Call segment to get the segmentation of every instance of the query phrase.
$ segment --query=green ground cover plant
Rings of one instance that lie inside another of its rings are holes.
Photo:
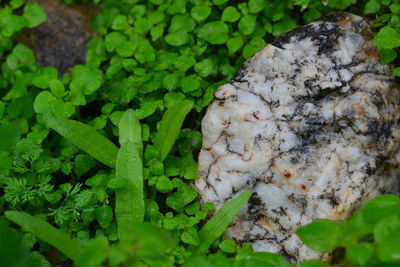
[[[400,66],[397,62],[397,49],[400,45],[400,1],[394,0],[315,0],[260,0],[238,1],[216,0],[95,0],[90,2],[101,6],[101,12],[92,19],[91,27],[98,35],[89,41],[85,64],[73,66],[71,72],[61,75],[54,67],[38,65],[34,54],[30,48],[16,41],[22,29],[35,27],[46,21],[47,16],[42,7],[33,1],[0,1],[0,258],[2,266],[51,266],[57,263],[71,261],[77,266],[292,266],[281,256],[269,253],[253,252],[251,246],[222,239],[223,232],[250,197],[251,191],[243,192],[215,212],[211,203],[200,204],[197,193],[190,185],[197,176],[196,158],[201,145],[200,123],[205,109],[212,100],[214,91],[236,73],[243,62],[281,33],[299,26],[330,12],[343,10],[370,17],[376,31],[375,44],[380,47],[382,62],[398,64],[393,73],[400,76]],[[298,236],[312,249],[323,252],[336,251],[340,254],[336,266],[400,266],[400,197],[385,195],[372,200],[346,221],[318,220],[297,230]],[[309,261],[300,265],[304,267],[328,266],[320,261]]]

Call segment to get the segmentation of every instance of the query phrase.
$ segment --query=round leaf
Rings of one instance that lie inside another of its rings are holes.
[[[181,31],[179,32],[167,34],[167,35],[165,38],[166,43],[167,43],[173,46],[180,46],[185,44],[190,40],[190,36],[187,32]]]
[[[225,8],[222,14],[222,21],[233,22],[237,21],[240,17],[240,14],[235,7],[231,6]]]
[[[220,21],[215,21],[207,23],[202,26],[201,26],[198,33],[198,37],[207,41],[211,43],[212,44],[223,44],[227,41],[228,37],[229,30],[228,26],[224,23]]]

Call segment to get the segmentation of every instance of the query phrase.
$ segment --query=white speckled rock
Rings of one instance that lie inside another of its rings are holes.
[[[373,46],[368,22],[361,17],[345,13],[327,16],[306,26],[284,34],[245,63],[238,76],[219,88],[202,122],[203,146],[199,158],[200,178],[195,184],[204,202],[214,202],[217,208],[244,190],[251,189],[255,192],[250,201],[229,229],[227,235],[240,242],[250,242],[256,251],[267,251],[282,254],[294,263],[321,258],[329,262],[329,256],[314,252],[303,245],[294,232],[298,227],[309,223],[316,218],[338,220],[348,218],[354,210],[370,199],[384,193],[399,194],[398,167],[400,159],[399,92],[389,66],[380,64],[377,48]]]

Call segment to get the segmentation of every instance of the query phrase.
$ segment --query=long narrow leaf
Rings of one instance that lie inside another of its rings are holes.
[[[224,233],[226,229],[231,223],[235,217],[240,211],[243,206],[247,203],[252,194],[252,190],[247,190],[239,195],[239,196],[229,201],[222,206],[214,215],[202,228],[199,232],[199,235],[202,243],[200,249],[204,251],[208,249],[211,244]]]
[[[193,102],[188,100],[184,100],[172,106],[165,112],[163,117],[160,123],[160,127],[155,140],[155,147],[160,151],[161,160],[165,159],[172,147],[179,133],[185,118],[190,111],[193,107]]]
[[[116,190],[116,206],[115,210],[117,222],[118,233],[120,240],[124,240],[124,237],[128,237],[132,226],[136,223],[144,222],[143,221],[145,209],[143,197],[143,188],[142,163],[136,145],[130,142],[122,145],[118,154],[116,166],[116,176],[127,180],[127,184],[121,188]]]
[[[123,114],[120,120],[119,125],[119,141],[120,145],[123,145],[129,142],[133,143],[137,148],[140,156],[141,154],[142,156],[143,146],[141,134],[141,126],[139,121],[135,114],[135,112],[131,109],[127,109]]]
[[[80,257],[83,251],[83,247],[76,241],[70,238],[66,233],[59,230],[55,228],[46,221],[30,215],[24,212],[12,211],[8,211],[4,213],[8,219],[19,225],[26,230],[30,232],[36,236],[40,239],[48,243],[56,248],[64,254],[69,258],[76,262]]]
[[[94,128],[86,124],[77,121],[65,119],[61,119],[52,117],[46,117],[45,121],[47,126],[51,128],[67,139],[72,143],[82,150],[89,154],[89,155],[110,167],[115,168],[116,160],[118,152],[118,148],[109,140],[96,131]]]

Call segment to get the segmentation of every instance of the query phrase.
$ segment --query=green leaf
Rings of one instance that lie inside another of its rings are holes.
[[[390,4],[390,9],[392,13],[399,14],[400,14],[400,4],[392,4],[391,6]]]
[[[4,9],[0,9],[0,28],[3,28],[2,29],[1,33],[6,37],[10,37],[15,33],[19,31],[23,28],[26,27],[27,22],[25,18],[22,16],[18,16],[10,13],[9,14],[10,10]]]
[[[229,6],[225,8],[222,14],[221,20],[224,21],[230,22],[234,22],[238,20],[240,18],[240,14],[238,10],[234,7],[233,6]]]
[[[213,71],[214,69],[214,65],[212,60],[210,59],[203,59],[196,64],[194,68],[197,73],[202,77],[206,77],[210,75]]]
[[[306,261],[301,264],[300,267],[327,267],[331,266],[329,265],[316,260],[308,260],[310,261]]]
[[[146,35],[148,31],[152,28],[152,24],[148,18],[147,17],[143,17],[141,18],[137,18],[134,23],[135,28],[136,32],[142,35]]]
[[[209,22],[201,26],[197,34],[199,38],[203,39],[211,43],[212,44],[223,44],[227,41],[228,37],[229,30],[228,26],[224,23],[220,21],[212,21],[214,22]]]
[[[50,81],[54,79],[57,79],[58,75],[57,69],[53,67],[44,67],[40,68],[39,74],[32,79],[32,84],[33,84],[37,87],[42,89],[49,88],[50,86]]]
[[[3,150],[7,150],[12,148],[20,139],[22,132],[22,130],[16,125],[11,123],[5,122],[3,122],[0,126],[0,151]]]
[[[153,42],[160,38],[163,35],[164,31],[164,24],[160,24],[156,26],[151,29],[150,34],[152,38],[152,40]]]
[[[147,223],[142,223],[133,225],[132,230],[126,240],[127,241],[134,241],[132,242],[122,242],[122,246],[128,254],[133,256],[137,259],[142,259],[146,262],[156,262],[161,264],[154,264],[160,266],[166,266],[163,263],[169,262],[168,257],[165,255],[167,251],[171,251],[179,246],[177,245],[178,238],[173,237],[165,231],[160,229],[153,224]],[[154,266],[152,263],[150,266]]]
[[[187,32],[181,31],[179,32],[167,34],[165,38],[165,42],[173,46],[180,46],[185,44],[190,40],[190,36]]]
[[[396,216],[387,217],[380,221],[376,226],[374,230],[374,238],[377,244],[377,253],[379,258],[383,261],[400,261],[400,217]]]
[[[120,33],[115,31],[113,31],[105,37],[105,45],[108,51],[110,52],[115,50],[116,48],[116,47],[120,46],[127,41],[126,37]]]
[[[175,73],[170,73],[172,74],[167,74],[163,79],[163,86],[168,90],[173,90],[177,88],[179,84],[179,78],[177,74]]]
[[[182,213],[184,209],[185,206],[194,200],[197,196],[197,192],[190,186],[186,184],[181,182],[178,186],[178,190],[169,196],[166,201],[167,205],[178,212]]]
[[[365,223],[374,224],[385,218],[395,215],[400,215],[400,198],[396,196],[387,194],[386,195],[382,195],[367,202],[361,210]]]
[[[355,240],[359,239],[373,232],[373,225],[371,225],[366,222],[365,221],[363,216],[362,211],[358,210],[360,211],[355,212],[352,216],[345,224],[345,232],[348,233],[346,237],[347,238],[351,238]]]
[[[64,232],[55,228],[48,223],[42,219],[32,216],[24,212],[12,211],[6,211],[5,214],[8,219],[19,225],[27,231],[33,234],[42,240],[55,247],[73,261],[77,261],[82,254],[83,248],[80,243],[72,239]]]
[[[344,235],[343,228],[336,222],[331,221],[327,220],[316,220],[312,223],[297,229],[296,233],[305,244],[312,249],[316,251],[322,252],[326,252],[331,250],[336,247],[342,244],[343,236]]]
[[[186,4],[187,0],[172,0],[172,4],[171,2],[168,6],[168,13],[170,14],[185,13],[186,11]]]
[[[190,32],[196,27],[196,23],[189,15],[185,14],[181,15],[181,14],[177,15],[176,15],[172,18],[170,27],[169,28],[169,32],[171,33],[186,32]]]
[[[263,252],[256,252],[249,255],[239,262],[239,266],[244,267],[251,267],[255,266],[260,267],[262,266],[267,267],[287,267],[294,266],[290,264],[280,255],[271,253]]]
[[[156,187],[157,191],[164,193],[171,191],[173,189],[173,185],[169,178],[166,176],[160,176],[156,184]]]
[[[266,1],[264,0],[249,0],[249,11],[252,13],[258,13],[262,11],[265,7],[266,5]]]
[[[133,56],[137,47],[136,43],[132,41],[126,41],[121,43],[116,47],[116,51],[119,56],[127,58]]]
[[[90,39],[87,45],[86,57],[85,58],[86,65],[90,67],[91,68],[96,68],[100,66],[100,64],[108,58],[108,56],[106,52],[105,41],[99,37],[95,37],[95,38]]]
[[[135,111],[135,114],[138,119],[143,119],[153,114],[160,106],[162,102],[161,100],[157,100],[149,98],[147,98],[141,103],[140,108]]]
[[[374,40],[374,44],[382,48],[389,49],[391,49],[400,46],[400,37],[396,30],[389,26],[384,26],[386,27],[381,28],[377,34],[376,35]]]
[[[121,146],[129,142],[130,143],[137,147],[140,156],[142,155],[143,151],[143,146],[141,134],[141,126],[139,121],[135,113],[136,112],[131,109],[127,109],[123,114],[119,122],[119,142]]]
[[[198,78],[197,80],[195,75],[191,75],[191,76],[184,77],[181,82],[182,90],[185,93],[191,92],[196,90],[200,87],[200,83]]]
[[[184,120],[186,116],[193,107],[193,102],[188,100],[184,100],[167,109],[160,123],[159,131],[157,132],[156,137],[154,143],[156,147],[160,153],[161,160],[164,160],[173,146],[182,126]]]
[[[111,207],[107,205],[105,205],[103,206],[97,207],[94,212],[95,217],[102,228],[106,228],[109,226],[113,219],[113,213]]]
[[[230,38],[227,42],[227,46],[230,54],[232,54],[239,50],[243,45],[244,43],[242,39],[240,38]]]
[[[102,266],[102,262],[106,259],[108,255],[107,254],[109,247],[108,241],[106,237],[102,236],[104,237],[98,237],[89,241],[85,247],[84,251],[82,253],[76,263],[80,266],[94,267],[98,266]]]
[[[364,10],[365,14],[370,14],[377,13],[380,9],[380,3],[376,0],[369,0],[366,4]]]
[[[22,44],[17,44],[14,48],[11,54],[8,56],[6,61],[9,68],[13,70],[25,67],[26,68],[31,69],[35,69],[36,67],[36,60],[32,50],[26,46]]]
[[[10,170],[11,172],[13,160],[11,156],[7,152],[0,150],[0,158],[2,159],[0,162],[0,180],[4,178],[9,175]]]
[[[46,91],[41,91],[36,97],[33,106],[36,113],[49,115],[53,114],[56,118],[68,118],[75,113],[75,108],[71,102],[65,102],[53,96],[50,92]]]
[[[346,248],[346,260],[348,260],[357,264],[361,266],[366,266],[370,261],[373,256],[374,252],[374,248],[373,248],[372,244],[365,243],[363,244],[358,244],[352,247],[350,247]]]
[[[79,148],[87,153],[95,159],[99,160],[99,161],[112,168],[115,168],[115,165],[118,152],[118,148],[110,141],[105,137],[100,134],[92,127],[86,124],[77,121],[64,119],[59,119],[52,117],[46,117],[45,120],[46,125],[54,130]]]
[[[393,72],[394,75],[400,77],[400,67],[396,67]]]
[[[211,8],[207,6],[194,6],[191,10],[191,14],[193,18],[197,21],[202,21],[206,19],[211,13]]]
[[[230,0],[213,0],[213,3],[218,6],[219,5],[221,5],[226,3]]]
[[[257,37],[255,38],[253,38],[243,49],[242,54],[245,59],[247,59],[251,57],[257,52],[263,48],[266,44],[263,38]]]
[[[25,5],[24,9],[24,12],[23,17],[26,19],[27,27],[32,28],[33,28],[39,25],[47,20],[47,16],[44,10],[38,3],[34,2],[29,2]]]
[[[230,266],[229,261],[228,264],[218,264],[215,262],[211,262],[207,257],[203,255],[199,255],[193,254],[195,255],[192,255],[186,259],[184,264],[181,266],[185,267],[198,266],[206,267],[223,266]]]
[[[233,240],[224,240],[219,244],[219,248],[225,252],[232,253],[234,253],[236,251],[237,247],[237,243]]]
[[[183,242],[190,245],[198,245],[200,244],[200,240],[197,230],[193,228],[189,228],[181,234],[181,238],[182,242]]]
[[[112,27],[110,27],[114,30],[123,30],[130,26],[129,25],[129,24],[126,16],[120,15],[118,16],[117,16],[113,22]]]
[[[64,119],[71,117],[75,112],[75,108],[72,104],[71,102],[63,102],[62,100],[56,99],[55,100],[52,107],[53,114],[58,118],[66,118]]]
[[[297,25],[295,21],[295,20],[289,18],[285,18],[285,20],[282,20],[278,22],[273,25],[273,35],[276,37],[282,34],[283,33],[288,31],[296,27]]]
[[[124,179],[127,181],[127,185],[116,190],[116,206],[115,210],[117,222],[118,234],[120,240],[125,240],[134,224],[137,223],[143,222],[144,214],[145,211],[143,189],[142,162],[138,150],[137,143],[133,143],[129,142],[123,144],[120,149],[118,155],[116,169],[116,177]]]
[[[4,114],[6,107],[5,103],[0,101],[0,120],[4,115]]]
[[[382,64],[387,64],[391,62],[396,59],[397,55],[397,54],[396,50],[392,49],[386,49],[382,48],[381,50],[380,48],[380,56]]]
[[[170,107],[181,101],[185,99],[185,95],[183,93],[179,92],[171,92],[166,94],[165,93],[164,99],[165,107],[169,108]]]
[[[54,79],[50,81],[49,84],[51,92],[57,97],[63,97],[65,94],[65,89],[64,85],[61,81],[57,79]]]
[[[103,73],[99,70],[98,69],[92,70],[85,66],[80,65],[76,65],[72,70],[72,81],[70,85],[72,91],[73,90],[78,90],[83,93],[87,95],[91,94],[98,90],[101,86],[103,82]]]
[[[23,5],[25,1],[23,0],[11,0],[10,2],[9,0],[9,5],[10,5],[12,9],[16,9],[22,6]]]
[[[36,113],[46,113],[50,111],[51,111],[51,105],[56,99],[50,92],[46,91],[42,91],[36,96],[33,107]]]
[[[75,172],[78,177],[79,177],[87,173],[91,168],[95,166],[95,162],[89,155],[85,154],[79,154],[75,157],[74,162]]]
[[[110,182],[107,183],[107,187],[112,189],[116,189],[121,188],[127,185],[128,184],[128,180],[126,178],[122,178],[121,177],[117,178],[114,178],[108,181]],[[116,215],[117,219],[117,223],[118,221],[118,215]]]
[[[242,17],[239,22],[238,27],[240,32],[245,35],[249,35],[253,33],[255,29],[256,25],[256,19],[257,17],[252,15],[248,15],[243,17]]]
[[[153,24],[157,24],[163,22],[165,18],[166,17],[164,13],[160,11],[154,11],[153,13],[149,14],[149,18],[148,16],[149,21]],[[164,0],[160,0],[162,1]]]
[[[354,3],[354,0],[332,0],[328,1],[328,6],[332,8],[340,9],[341,10],[345,9],[353,3]]]
[[[151,174],[159,176],[159,175],[163,175],[164,173],[164,167],[163,163],[159,161],[154,161],[156,162],[152,162],[149,167],[149,170]]]
[[[179,56],[174,62],[174,66],[178,69],[184,72],[191,68],[192,66],[196,64],[196,60],[194,57],[190,56],[182,55],[183,56]]]
[[[235,198],[228,201],[223,206],[219,208],[212,218],[205,224],[199,232],[199,235],[202,243],[200,247],[202,251],[206,251],[214,241],[222,235],[233,220],[250,198],[252,194],[251,190],[245,191]]]

